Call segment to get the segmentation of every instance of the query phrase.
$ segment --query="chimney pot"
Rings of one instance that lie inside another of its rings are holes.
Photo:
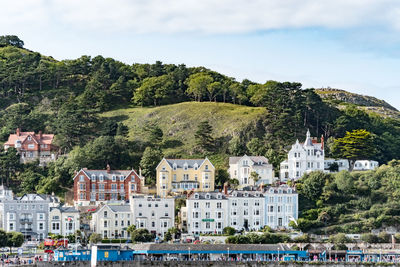
[[[17,128],[16,131],[16,135],[19,136],[20,136],[21,131],[20,128]]]
[[[110,173],[111,171],[110,165],[108,164],[107,163],[106,170],[107,168],[107,173]]]

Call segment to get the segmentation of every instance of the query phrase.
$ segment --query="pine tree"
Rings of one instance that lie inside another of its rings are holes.
[[[213,137],[212,136],[212,131],[213,131],[212,127],[209,123],[208,121],[201,121],[199,125],[197,130],[195,134],[196,143],[196,147],[204,152],[210,152],[214,150],[215,148],[215,141]]]

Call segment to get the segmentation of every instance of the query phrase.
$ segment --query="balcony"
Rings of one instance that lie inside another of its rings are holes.
[[[21,233],[25,233],[32,232],[33,229],[31,228],[21,228],[20,231]]]
[[[23,224],[32,224],[33,223],[33,219],[31,218],[20,218],[20,223]]]

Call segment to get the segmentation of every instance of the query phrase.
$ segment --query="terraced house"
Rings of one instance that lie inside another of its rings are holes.
[[[75,174],[74,178],[74,206],[80,206],[99,205],[100,203],[113,202],[125,202],[125,200],[129,200],[130,195],[140,193],[144,185],[144,178],[140,176],[133,170],[112,170],[108,164],[106,170],[89,170],[85,167]]]
[[[171,193],[175,193],[179,194],[185,191],[206,192],[214,191],[215,175],[215,168],[208,158],[202,159],[167,159],[163,158],[156,168],[157,182],[157,195],[164,197]]]

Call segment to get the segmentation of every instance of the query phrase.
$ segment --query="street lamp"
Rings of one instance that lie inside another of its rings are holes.
[[[228,254],[228,260],[229,262],[230,252],[230,248],[229,247],[227,248]]]
[[[188,249],[189,255],[188,259],[190,262],[191,253],[190,255],[191,250],[190,246]]]
[[[280,260],[280,248],[278,246],[278,263]]]

